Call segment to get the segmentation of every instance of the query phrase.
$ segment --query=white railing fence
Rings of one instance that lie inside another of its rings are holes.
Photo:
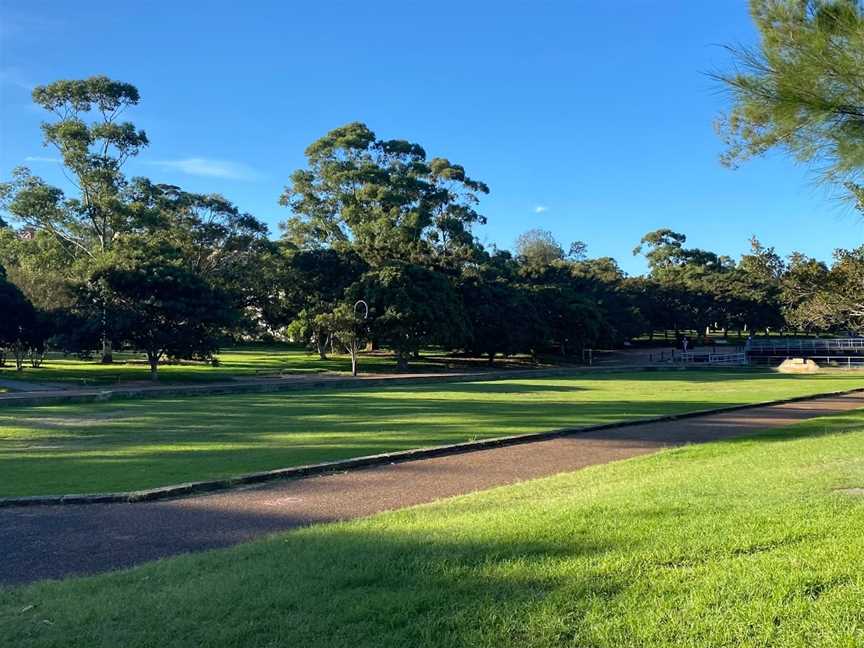
[[[835,351],[847,351],[864,352],[864,336],[855,338],[811,339],[783,339],[771,340],[759,339],[749,340],[747,344],[748,351],[752,353],[770,353],[777,354],[808,353]]]

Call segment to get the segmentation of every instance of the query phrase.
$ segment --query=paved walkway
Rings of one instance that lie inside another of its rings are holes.
[[[755,408],[661,423],[653,423],[577,434],[545,441],[346,472],[173,501],[132,504],[51,506],[0,510],[0,583],[17,583],[111,570],[177,554],[233,545],[268,534],[310,524],[355,518],[462,494],[653,452],[663,447],[722,439],[784,425],[810,418],[864,407],[864,392],[855,394]]]

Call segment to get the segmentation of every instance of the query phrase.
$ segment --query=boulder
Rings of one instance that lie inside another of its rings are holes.
[[[819,372],[819,365],[811,359],[797,358],[789,358],[782,362],[777,369],[780,373],[803,373],[807,374]]]

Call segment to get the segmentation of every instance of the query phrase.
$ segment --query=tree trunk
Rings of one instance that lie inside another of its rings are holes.
[[[111,339],[108,334],[107,315],[107,311],[103,305],[101,321],[102,335],[102,353],[100,362],[103,364],[109,364],[113,363],[113,356]]]
[[[14,347],[14,351],[16,366],[16,371],[22,371],[24,364],[24,349],[23,345],[20,340],[17,340]]]
[[[357,352],[356,348],[351,348],[351,356],[352,376],[356,377],[358,373],[357,364]]]
[[[152,381],[157,382],[158,380],[158,355],[153,354],[148,351],[148,360],[150,367],[150,377]]]
[[[488,353],[488,363],[491,367],[494,363],[494,360],[496,353],[492,351]]]
[[[103,336],[102,343],[102,349],[100,362],[103,364],[113,364],[113,353],[111,340],[106,337],[108,336]]]
[[[400,351],[396,351],[397,370],[403,371],[408,369],[408,365],[409,357],[407,353]]]
[[[326,347],[326,341],[321,334],[316,334],[316,340],[317,350],[319,355],[319,359],[323,360],[327,360]]]

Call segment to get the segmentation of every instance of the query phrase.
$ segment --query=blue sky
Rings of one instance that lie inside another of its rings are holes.
[[[688,234],[688,244],[738,257],[753,233],[785,255],[796,249],[827,260],[835,247],[859,245],[864,229],[858,215],[815,181],[808,171],[777,154],[730,172],[717,161],[722,148],[712,126],[727,100],[704,74],[728,63],[719,43],[756,42],[745,0],[623,0],[619,2],[245,2],[55,2],[0,0],[0,178],[21,163],[61,186],[64,181],[51,150],[42,147],[38,125],[44,117],[30,102],[31,87],[57,79],[104,74],[137,85],[143,102],[127,115],[150,136],[151,147],[128,166],[129,173],[203,192],[220,192],[273,228],[288,214],[276,201],[291,171],[303,164],[303,148],[330,129],[353,120],[365,121],[380,137],[409,139],[422,144],[430,155],[448,157],[491,186],[481,206],[490,223],[477,231],[482,241],[509,248],[520,232],[535,227],[551,230],[562,243],[584,239],[592,256],[613,255],[629,273],[643,272],[644,264],[630,252],[644,232],[666,226]]]

